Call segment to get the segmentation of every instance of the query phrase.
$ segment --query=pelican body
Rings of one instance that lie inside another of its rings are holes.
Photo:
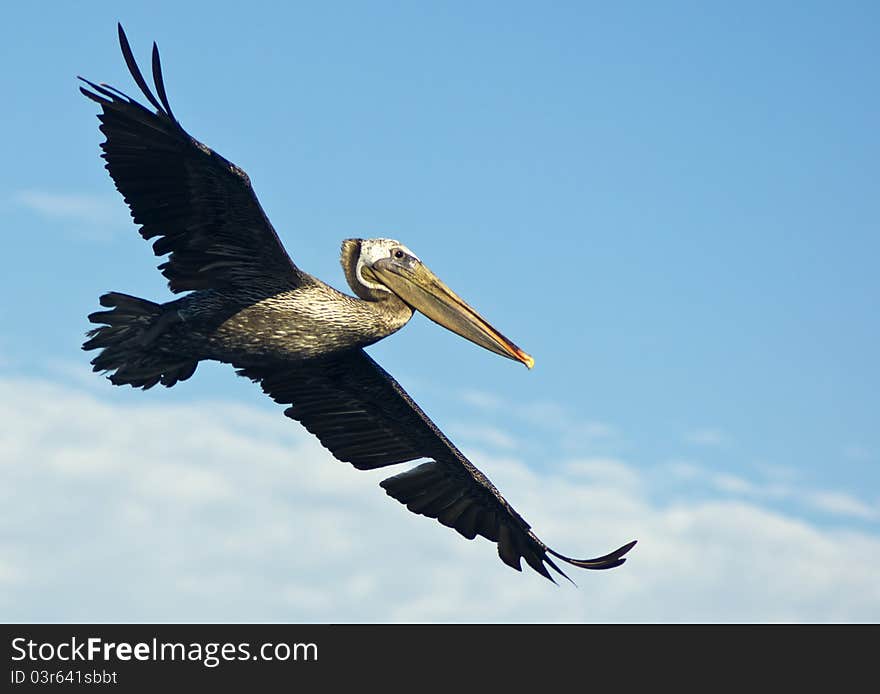
[[[146,389],[160,383],[168,388],[191,377],[202,359],[229,363],[286,408],[285,415],[302,423],[336,458],[362,470],[422,459],[429,461],[382,481],[379,486],[413,512],[434,518],[471,540],[478,534],[496,543],[501,560],[520,571],[522,559],[544,577],[553,580],[547,567],[565,576],[550,555],[580,568],[605,569],[622,564],[633,542],[597,559],[578,560],[556,553],[541,541],[489,480],[459,451],[398,384],[362,349],[400,330],[417,310],[437,323],[488,350],[531,367],[535,361],[490,324],[440,280],[410,249],[394,239],[347,239],[342,243],[341,264],[353,296],[344,294],[298,268],[289,257],[241,169],[189,135],[174,117],[166,94],[157,47],[152,45],[153,93],[137,65],[122,27],[118,27],[120,46],[131,75],[153,109],[148,108],[110,86],[87,81],[82,93],[100,105],[103,158],[144,239],[152,239],[156,256],[169,256],[159,267],[178,299],[161,304],[113,291],[99,298],[104,309],[88,316],[94,327],[82,348],[101,351],[91,362],[95,371],[107,373],[111,383]]]

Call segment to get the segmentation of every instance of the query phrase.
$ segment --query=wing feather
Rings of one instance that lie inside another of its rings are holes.
[[[522,559],[539,574],[553,581],[548,568],[568,578],[549,555],[580,568],[607,569],[625,562],[623,555],[636,543],[630,543],[603,557],[586,560],[571,559],[552,550],[533,534],[529,525],[510,505],[486,476],[475,467],[445,436],[392,377],[361,349],[297,364],[277,363],[239,368],[238,373],[260,383],[264,391],[277,402],[289,405],[284,414],[299,421],[339,459],[361,469],[371,469],[419,459],[430,459],[411,469],[381,481],[380,486],[412,512],[434,518],[471,540],[479,534],[497,545],[499,556],[505,564],[520,571]]]
[[[293,264],[257,199],[244,171],[189,135],[174,117],[167,95],[158,49],[154,43],[152,55],[152,74],[157,96],[153,93],[136,62],[121,24],[118,28],[120,45],[127,67],[153,111],[113,87],[82,80],[88,87],[79,90],[101,106],[100,129],[107,138],[101,145],[108,170],[145,239],[154,239],[154,254],[169,257],[159,267],[174,292],[245,285],[252,292],[274,293],[300,286],[304,274]]]

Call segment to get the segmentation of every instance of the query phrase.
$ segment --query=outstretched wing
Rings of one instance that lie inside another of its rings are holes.
[[[260,205],[244,171],[190,136],[174,117],[166,95],[157,48],[153,43],[152,72],[157,97],[149,88],[134,59],[121,24],[118,28],[120,45],[130,73],[155,112],[112,87],[79,78],[92,89],[80,88],[83,94],[102,106],[100,129],[108,139],[101,145],[107,168],[145,239],[156,238],[152,248],[157,256],[171,254],[159,267],[174,292],[244,285],[273,292],[299,286],[303,276],[290,259]]]
[[[266,393],[279,403],[291,405],[285,411],[286,415],[301,422],[335,457],[360,469],[372,469],[423,458],[431,460],[408,471],[384,480],[380,484],[390,496],[405,504],[410,511],[437,519],[469,539],[479,535],[497,543],[500,558],[515,570],[521,570],[521,559],[546,578],[553,580],[547,567],[568,578],[549,555],[574,566],[590,569],[606,569],[620,565],[635,542],[631,542],[605,556],[587,560],[572,559],[553,551],[531,532],[529,525],[510,505],[485,475],[476,468],[445,436],[392,377],[361,349],[339,355],[295,364],[277,363],[239,369],[238,373],[259,382]]]

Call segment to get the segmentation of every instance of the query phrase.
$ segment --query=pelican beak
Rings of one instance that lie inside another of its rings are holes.
[[[532,369],[535,360],[493,327],[421,262],[413,258],[400,262],[388,258],[379,260],[363,270],[374,275],[375,279],[389,289],[410,306],[445,328],[497,354],[520,362]]]

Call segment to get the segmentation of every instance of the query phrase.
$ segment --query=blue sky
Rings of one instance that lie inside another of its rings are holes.
[[[826,543],[880,544],[880,370],[877,366],[880,236],[879,11],[874,3],[556,3],[326,3],[304,4],[156,3],[147,9],[105,2],[43,11],[16,7],[0,29],[5,55],[4,166],[0,171],[0,207],[6,235],[0,318],[0,374],[9,415],[1,426],[9,494],[23,508],[57,496],[58,521],[77,522],[107,494],[130,498],[91,468],[56,461],[104,459],[136,472],[153,470],[157,461],[119,433],[119,448],[93,445],[75,431],[100,431],[108,408],[152,421],[191,411],[240,412],[296,430],[272,403],[226,368],[208,366],[182,386],[145,393],[113,388],[91,375],[79,346],[98,295],[110,288],[160,300],[169,296],[148,245],[139,238],[101,163],[95,107],[77,93],[76,74],[136,93],[116,44],[115,23],[121,20],[143,65],[153,39],[160,44],[171,106],[188,131],[248,171],[260,200],[299,266],[341,289],[345,284],[337,259],[340,240],[352,236],[393,236],[408,245],[443,279],[537,360],[533,372],[477,348],[421,318],[370,351],[493,479],[550,545],[563,534],[567,553],[597,554],[636,536],[642,540],[626,567],[601,578],[579,576],[582,591],[596,582],[631,606],[628,612],[594,612],[587,596],[572,598],[588,620],[880,620],[880,596],[873,592],[844,612],[833,586],[775,612],[771,596],[792,591],[754,583],[743,594],[740,612],[726,612],[731,586],[713,579],[745,540],[766,534],[756,552],[778,553],[776,529],[798,527],[804,568]],[[531,611],[517,613],[514,599],[484,613],[456,610],[460,595],[409,596],[411,610],[376,612],[328,599],[306,571],[273,564],[272,552],[294,551],[296,538],[259,555],[260,575],[287,582],[283,594],[310,595],[323,609],[245,603],[227,618],[313,620],[575,620],[530,579],[504,569],[485,542],[464,559],[455,554],[463,540],[393,507],[371,479],[359,478],[376,497],[374,542],[403,531],[411,542],[392,543],[395,561],[410,562],[423,541],[455,556],[454,572],[466,592],[470,566],[491,589],[535,591]],[[81,615],[63,606],[92,593],[50,583],[38,589],[25,581],[60,542],[49,533],[10,521],[1,572],[16,597],[14,618],[204,618],[181,597],[181,574],[203,582],[207,563],[157,562],[155,611],[119,596]],[[699,611],[681,602],[686,580],[664,593],[670,562],[700,547],[712,538]],[[238,486],[238,471],[193,444],[180,466],[211,489]],[[177,498],[182,527],[201,528],[199,484],[180,497],[173,467],[146,506],[155,512]],[[218,589],[218,602],[254,587],[234,570],[236,547],[213,558],[236,576]],[[692,535],[682,529],[719,513],[744,522]],[[599,491],[583,519],[554,515],[591,489]],[[36,395],[74,404],[81,427],[55,426],[62,413]],[[90,586],[90,568],[56,558],[48,565]],[[114,543],[127,547],[137,536],[130,501]],[[630,510],[604,526],[599,510],[612,497]],[[303,523],[295,505],[278,501],[279,525]],[[310,502],[309,518],[333,518],[335,504]],[[363,578],[376,605],[389,598],[374,577]],[[327,475],[360,475],[326,456]],[[789,567],[791,585],[810,582],[795,560]],[[265,425],[278,446],[297,435]],[[431,564],[441,586],[453,560]],[[24,411],[39,419],[43,428],[15,424]],[[14,471],[31,459],[46,465],[24,475]],[[80,507],[71,500],[66,474],[74,475]],[[73,537],[87,552],[95,535]],[[864,558],[865,580],[880,567]],[[228,511],[246,514],[249,507],[238,500]],[[543,479],[552,499],[534,495]]]

